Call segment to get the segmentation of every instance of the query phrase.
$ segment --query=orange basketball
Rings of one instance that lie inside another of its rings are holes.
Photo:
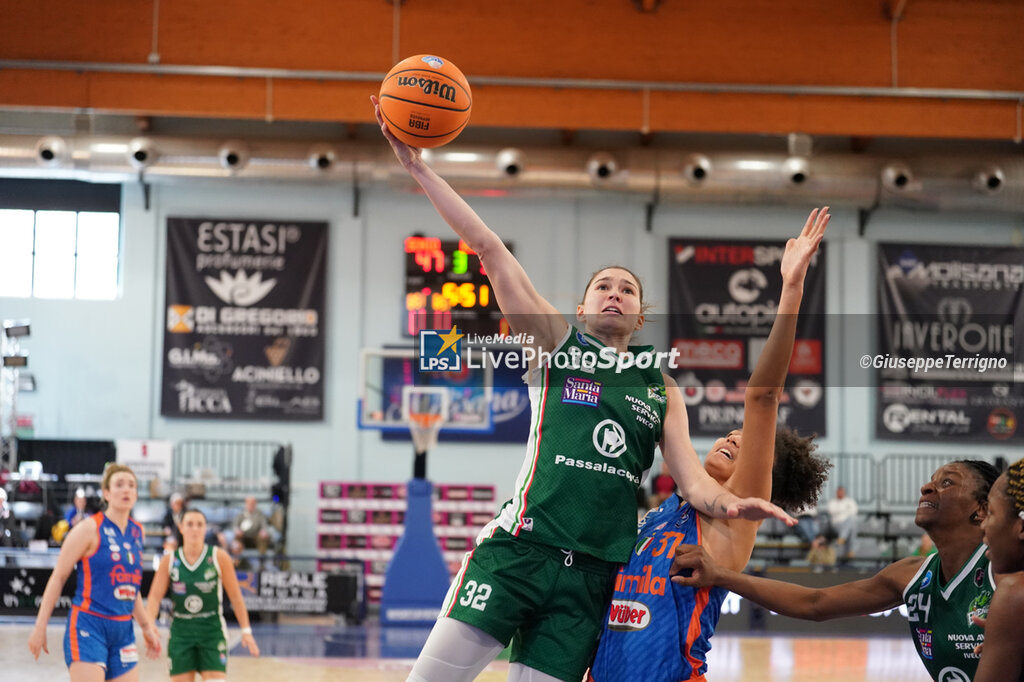
[[[380,89],[379,100],[381,113],[390,130],[398,139],[412,146],[429,148],[438,147],[452,141],[468,123],[472,104],[472,96],[469,84],[460,70],[451,62],[433,55],[416,55],[397,63],[386,76]]]

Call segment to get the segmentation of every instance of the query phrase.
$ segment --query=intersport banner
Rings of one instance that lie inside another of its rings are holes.
[[[164,340],[161,414],[167,417],[276,420],[322,420],[323,414],[325,272],[328,230],[326,222],[313,222],[169,217],[167,223],[166,312]]]
[[[1018,340],[1024,339],[1024,248],[885,243],[878,245],[878,351],[874,365],[877,376],[876,434],[879,439],[1002,442],[1021,442],[1024,436],[1018,426],[1024,403],[1024,356]]]
[[[742,428],[745,388],[775,319],[782,282],[780,267],[786,241],[737,241],[673,238],[669,240],[669,328],[671,349],[678,353],[673,374],[679,384],[687,407],[691,435],[721,437],[733,429]],[[802,434],[826,435],[825,402],[825,300],[824,243],[813,258],[806,277],[794,349],[779,412],[779,424],[796,429]]]

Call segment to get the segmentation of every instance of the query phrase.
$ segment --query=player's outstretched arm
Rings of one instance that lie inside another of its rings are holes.
[[[533,335],[541,349],[550,350],[563,335],[568,324],[552,305],[537,292],[525,271],[497,234],[490,229],[470,206],[451,186],[423,161],[420,150],[410,146],[399,140],[391,133],[383,119],[377,97],[370,96],[383,135],[387,139],[400,163],[425,192],[439,214],[465,243],[477,253],[490,281],[499,307],[508,320],[513,332]]]
[[[868,614],[896,607],[903,603],[902,591],[912,578],[924,560],[920,557],[910,557],[890,565],[870,578],[825,588],[811,588],[780,581],[757,577],[722,567],[699,545],[679,545],[670,572],[673,582],[692,587],[719,586],[783,615],[809,620],[820,621],[841,617]]]
[[[742,518],[750,520],[760,520],[772,517],[778,518],[789,525],[794,525],[796,521],[780,508],[764,499],[753,497],[741,498],[729,491],[711,477],[702,466],[690,439],[688,428],[688,419],[680,390],[675,380],[667,375],[663,375],[666,387],[667,407],[662,440],[660,446],[665,460],[682,496],[701,513],[713,518]]]
[[[231,603],[233,611],[242,630],[242,644],[252,656],[259,656],[259,648],[252,634],[249,616],[238,581],[234,566],[229,555],[224,551],[216,549],[216,560],[220,569],[224,590],[227,594]]]
[[[745,390],[743,435],[735,471],[728,482],[729,489],[742,496],[770,497],[777,412],[794,347],[798,315],[802,299],[805,276],[824,234],[830,219],[828,207],[812,210],[797,238],[788,240],[780,266],[783,282],[776,316],[767,340]]]

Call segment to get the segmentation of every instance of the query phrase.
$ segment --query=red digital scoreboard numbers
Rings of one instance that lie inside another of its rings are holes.
[[[406,272],[405,317],[402,331],[404,335],[413,336],[423,329],[450,329],[455,324],[461,332],[480,335],[508,334],[508,326],[499,309],[489,282],[477,255],[463,240],[444,240],[433,237],[409,236],[404,241]]]

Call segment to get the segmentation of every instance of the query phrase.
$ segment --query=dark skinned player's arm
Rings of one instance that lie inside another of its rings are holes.
[[[903,603],[903,591],[922,564],[924,557],[909,557],[886,567],[872,577],[825,588],[811,588],[780,581],[752,576],[719,566],[701,546],[681,545],[677,550],[671,571],[673,582],[694,587],[715,585],[729,590],[783,615],[809,620],[820,621],[842,617],[868,614],[896,607]]]

